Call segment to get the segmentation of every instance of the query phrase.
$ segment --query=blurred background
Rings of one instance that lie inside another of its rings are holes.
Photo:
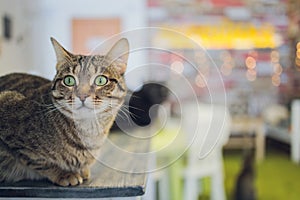
[[[296,0],[124,0],[84,0],[0,0],[0,75],[15,72],[26,72],[52,79],[55,74],[55,56],[49,38],[54,37],[67,49],[75,53],[87,54],[111,37],[122,32],[130,37],[129,41],[132,47],[138,48],[142,42],[144,47],[149,47],[153,49],[130,56],[126,80],[131,92],[141,96],[140,102],[128,101],[132,106],[141,106],[145,111],[135,123],[142,126],[154,126],[162,122],[160,109],[156,110],[152,120],[145,119],[151,106],[160,104],[168,123],[152,141],[154,150],[181,134],[173,134],[180,119],[184,125],[189,123],[181,119],[203,119],[211,114],[211,105],[215,105],[213,113],[221,112],[223,117],[217,125],[228,125],[228,130],[213,136],[214,141],[219,141],[217,147],[212,150],[213,143],[200,162],[193,161],[192,150],[187,151],[185,155],[159,173],[153,173],[144,199],[260,199],[264,200],[299,199],[300,177],[300,104],[298,100],[300,96],[300,1]],[[174,149],[157,155],[156,164],[173,156]],[[204,105],[191,105],[190,100],[195,97]],[[203,115],[191,115],[196,108],[207,113]],[[185,85],[180,83],[182,76],[193,92],[185,89]],[[157,65],[168,66],[161,70]],[[181,148],[175,141],[174,148]],[[168,51],[154,50],[158,47]],[[191,112],[180,112],[185,109]],[[188,127],[183,130],[188,133]],[[144,66],[135,71],[140,66]]]

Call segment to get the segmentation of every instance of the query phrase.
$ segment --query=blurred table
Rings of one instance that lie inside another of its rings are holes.
[[[224,148],[234,149],[235,148],[255,148],[255,152],[256,158],[257,161],[261,161],[264,159],[265,153],[265,142],[264,123],[262,119],[258,117],[240,116],[238,117],[233,117],[232,120],[231,133],[230,138],[228,142],[225,146]]]

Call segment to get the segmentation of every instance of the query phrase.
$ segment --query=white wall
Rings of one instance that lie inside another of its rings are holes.
[[[12,71],[29,71],[51,79],[55,73],[55,56],[49,38],[53,35],[66,49],[71,49],[72,36],[71,29],[71,23],[73,18],[96,18],[119,17],[122,19],[122,30],[126,31],[140,27],[145,27],[147,23],[146,8],[146,0],[76,0],[14,0],[0,0],[0,14],[2,15],[9,10],[13,14],[15,21],[14,27],[17,35],[17,30],[23,34],[25,39],[20,48],[11,43],[3,45],[3,53],[0,57],[0,75]]]
[[[0,3],[0,75],[12,72],[25,72],[30,69],[30,65],[28,59],[30,56],[30,51],[27,46],[28,42],[29,42],[28,38],[24,37],[29,30],[24,22],[25,14],[24,6],[20,2],[23,0],[6,0],[8,1],[1,0]],[[3,38],[3,28],[2,19],[6,14],[11,18],[12,24],[12,37],[9,41]]]

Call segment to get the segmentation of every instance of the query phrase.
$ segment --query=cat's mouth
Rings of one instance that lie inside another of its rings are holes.
[[[85,105],[81,105],[81,106],[76,107],[78,108],[73,108],[73,117],[74,115],[78,117],[76,118],[87,118],[94,117],[95,112],[94,108],[91,108]]]
[[[80,111],[89,110],[93,110],[94,108],[91,104],[90,106],[90,102],[84,101],[82,101],[78,102],[80,101],[75,101],[75,104],[73,104],[73,110],[79,111],[80,109]]]
[[[92,102],[88,99],[85,101],[78,101],[78,100],[74,102],[71,106],[72,106],[72,110],[73,114],[77,115],[81,115],[86,117],[93,116],[95,114],[100,112],[99,107]]]
[[[82,110],[89,109],[87,110],[92,110],[94,109],[86,106],[86,105],[82,105],[77,108],[75,109],[78,110]]]

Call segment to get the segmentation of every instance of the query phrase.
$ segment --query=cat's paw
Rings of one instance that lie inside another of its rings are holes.
[[[58,178],[58,181],[57,179],[56,184],[60,185],[61,186],[71,186],[69,185],[73,186],[81,184],[83,181],[83,179],[79,173],[67,173]]]
[[[82,180],[86,180],[90,178],[90,170],[87,166],[86,168],[83,168],[80,173],[82,178],[84,179]]]

